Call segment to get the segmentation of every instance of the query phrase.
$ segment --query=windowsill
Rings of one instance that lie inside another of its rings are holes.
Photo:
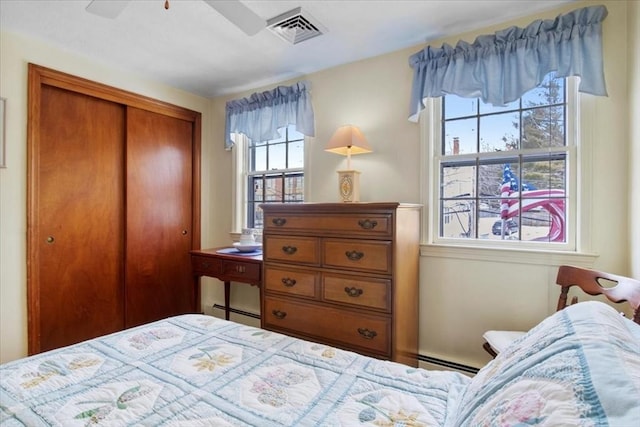
[[[599,255],[594,253],[526,249],[520,248],[511,248],[480,247],[452,245],[432,244],[421,244],[420,253],[421,257],[429,257],[496,262],[504,262],[507,260],[512,263],[540,265],[562,265],[567,264],[585,267],[592,267]]]

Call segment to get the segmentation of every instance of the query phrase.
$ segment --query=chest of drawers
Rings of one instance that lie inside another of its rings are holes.
[[[380,358],[393,360],[417,367],[418,314],[419,206],[394,203],[306,203],[302,204],[261,204],[264,215],[263,246],[262,328],[268,329]]]

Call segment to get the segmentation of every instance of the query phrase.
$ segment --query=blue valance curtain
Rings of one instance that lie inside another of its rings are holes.
[[[297,131],[307,136],[315,136],[314,121],[314,114],[311,102],[310,89],[310,82],[302,81],[290,86],[279,86],[272,90],[253,94],[249,97],[226,102],[225,149],[229,149],[234,145],[230,135],[234,133],[244,133],[250,140],[259,142],[279,138],[278,129],[290,125],[295,125]]]
[[[601,22],[607,17],[607,9],[603,6],[592,6],[575,10],[551,20],[538,20],[523,28],[513,26],[492,35],[481,35],[471,44],[460,40],[455,47],[445,44],[440,48],[427,47],[409,58],[409,63],[414,71],[410,110],[410,120],[417,120],[418,113],[424,108],[423,98],[454,94],[464,97],[480,97],[483,102],[501,106],[520,98],[524,93],[540,84],[548,73],[555,71],[557,77],[580,76],[579,91],[596,95],[606,95],[603,67]]]

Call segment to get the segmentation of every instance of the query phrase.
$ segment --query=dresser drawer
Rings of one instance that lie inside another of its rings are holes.
[[[320,281],[320,274],[316,272],[292,268],[282,268],[269,266],[265,266],[264,271],[264,276],[263,289],[266,291],[280,292],[300,296],[315,298],[317,285]]]
[[[378,309],[390,312],[391,306],[391,280],[384,279],[362,278],[355,276],[324,274],[323,276],[322,297],[326,301],[345,303],[368,308]]]
[[[358,348],[384,355],[390,355],[390,341],[391,319],[385,316],[365,315],[360,313],[318,305],[310,305],[272,297],[264,296],[262,319],[267,329],[296,332],[314,337],[325,343],[338,342],[350,348]]]
[[[323,239],[323,266],[328,267],[333,267],[351,270],[358,270],[389,274],[391,273],[391,265],[392,245],[390,241],[368,241],[341,239]]]
[[[265,217],[265,229],[271,231],[281,230],[282,231],[302,231],[306,232],[311,231],[330,233],[337,235],[354,235],[362,238],[373,237],[390,237],[393,231],[392,226],[392,218],[391,214],[328,214],[324,215],[314,214],[309,215],[301,214],[287,214],[279,215],[275,214],[271,215],[267,214]]]
[[[320,261],[319,252],[319,239],[312,237],[290,237],[270,236],[265,241],[263,247],[264,261],[283,261],[301,264],[315,265],[319,265]]]
[[[215,277],[221,274],[222,270],[222,262],[221,260],[208,257],[204,256],[192,256],[191,258],[192,262],[193,274],[196,275],[214,276]]]

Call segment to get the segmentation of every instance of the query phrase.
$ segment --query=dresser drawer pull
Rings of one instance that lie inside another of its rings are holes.
[[[377,336],[377,332],[370,330],[366,328],[358,328],[357,330],[358,332],[363,338],[371,340]]]
[[[276,309],[272,310],[272,314],[278,319],[283,319],[286,317],[287,313],[279,310],[274,310]]]
[[[348,296],[353,297],[358,297],[363,294],[363,290],[359,288],[351,287],[345,287],[344,289]]]
[[[363,258],[364,257],[364,253],[363,252],[359,252],[354,250],[355,251],[346,251],[345,254],[349,260],[353,261],[357,261]]]
[[[377,221],[373,220],[366,219],[364,220],[359,220],[358,223],[360,226],[362,228],[366,230],[370,230],[374,229],[377,225],[378,224]]]
[[[292,279],[287,277],[281,279],[282,282],[285,287],[292,287],[296,285],[297,281],[294,279]]]
[[[276,226],[280,227],[285,225],[287,221],[286,218],[273,218],[272,221],[272,223]]]
[[[283,246],[282,249],[282,251],[288,255],[292,255],[296,253],[297,251],[297,247],[293,246]]]
[[[241,273],[245,273],[246,271],[246,267],[241,265],[236,265],[235,268],[236,272]]]

